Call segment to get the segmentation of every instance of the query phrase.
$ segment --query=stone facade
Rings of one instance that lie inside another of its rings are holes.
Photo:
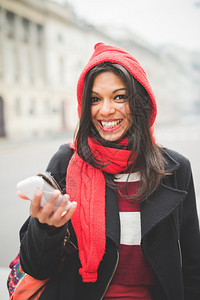
[[[42,136],[48,134],[60,132],[74,129],[77,123],[76,102],[76,84],[79,73],[91,53],[93,45],[98,39],[97,33],[94,35],[89,31],[78,24],[72,10],[69,6],[62,7],[47,0],[18,0],[2,0],[0,6],[0,81],[1,113],[1,136],[16,137]],[[110,40],[103,38],[105,42]],[[102,41],[102,36],[98,36]]]

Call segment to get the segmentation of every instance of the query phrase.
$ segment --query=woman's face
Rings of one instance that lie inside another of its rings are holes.
[[[102,138],[108,141],[115,141],[123,137],[129,128],[131,126],[132,122],[130,114],[129,101],[127,93],[127,89],[125,84],[121,78],[112,72],[107,71],[99,74],[95,77],[94,82],[92,88],[90,102],[91,100],[91,119],[93,124],[99,133]]]

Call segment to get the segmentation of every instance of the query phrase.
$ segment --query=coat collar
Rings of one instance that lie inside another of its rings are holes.
[[[179,168],[180,166],[180,164],[170,155],[170,151],[166,148],[163,148],[164,157],[166,161],[165,165],[165,169],[170,172],[172,173],[173,172]]]
[[[153,228],[170,215],[179,205],[184,199],[188,193],[185,191],[178,190],[168,186],[161,184],[156,191],[150,196],[148,200],[142,202],[141,207],[141,232],[142,238]]]
[[[168,180],[166,184],[161,183],[157,190],[145,201],[141,205],[141,232],[142,238],[154,227],[160,222],[169,216],[179,205],[183,201],[187,194],[187,191],[179,190],[172,184],[173,180]],[[166,162],[165,168],[170,174],[169,179],[173,177],[175,171],[181,166],[169,153],[168,149],[163,149]]]
[[[174,188],[172,184],[171,185],[161,184],[155,192],[145,201],[141,203],[141,230],[142,238],[153,228],[170,215],[183,200],[187,194],[187,192]],[[117,197],[115,192],[108,187],[106,187],[106,235],[112,239],[119,248],[120,240],[120,223],[118,209]],[[166,162],[166,170],[171,173],[170,177],[174,176],[174,172],[178,169],[180,165],[169,153],[167,149],[163,149]]]

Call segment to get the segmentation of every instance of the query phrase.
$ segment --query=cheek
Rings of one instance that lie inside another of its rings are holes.
[[[130,120],[131,120],[131,117],[129,105],[128,103],[124,103],[120,108],[121,113],[125,116],[124,117]]]

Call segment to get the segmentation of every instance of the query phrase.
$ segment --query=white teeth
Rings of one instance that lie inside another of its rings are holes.
[[[122,120],[116,120],[118,121],[106,122],[101,121],[102,126],[105,128],[112,128],[118,125],[121,121]]]

